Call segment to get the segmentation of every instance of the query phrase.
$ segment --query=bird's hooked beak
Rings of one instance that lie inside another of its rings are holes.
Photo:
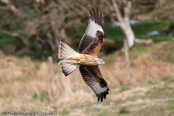
[[[104,64],[105,64],[104,60],[103,63]]]
[[[102,59],[98,58],[96,59],[98,60],[96,60],[98,64],[98,65],[105,64],[105,63]]]

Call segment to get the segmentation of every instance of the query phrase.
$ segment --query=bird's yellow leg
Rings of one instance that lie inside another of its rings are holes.
[[[80,60],[82,58],[78,57],[77,59],[77,63],[80,64],[81,63]]]
[[[80,64],[80,61],[76,62],[79,64]]]

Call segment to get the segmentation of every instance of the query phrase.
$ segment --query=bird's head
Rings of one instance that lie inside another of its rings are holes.
[[[99,64],[100,65],[101,64],[105,64],[105,63],[102,59],[98,58],[96,60],[98,65]]]
[[[100,31],[97,31],[96,35],[97,35],[98,40],[103,42],[104,40],[104,33]]]

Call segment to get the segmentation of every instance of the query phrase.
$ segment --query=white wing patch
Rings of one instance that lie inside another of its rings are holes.
[[[97,31],[100,31],[104,33],[103,29],[102,28],[99,24],[95,23],[93,19],[92,21],[90,18],[89,23],[89,24],[85,33],[89,36],[95,38],[96,38],[96,35]]]
[[[106,87],[102,88],[99,84],[98,82],[94,82],[90,84],[92,85],[91,86],[96,94],[99,94],[104,92],[108,90],[108,88]]]

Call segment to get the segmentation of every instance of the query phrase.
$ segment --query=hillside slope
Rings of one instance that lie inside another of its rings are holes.
[[[48,62],[35,63],[28,57],[19,58],[15,57],[8,56],[4,56],[4,58],[0,59],[0,81],[1,87],[0,96],[0,111],[9,111],[9,109],[12,111],[36,111],[40,110],[49,111],[55,111],[59,113],[59,115],[93,115],[93,113],[96,115],[106,115],[109,113],[114,113],[110,115],[112,115],[127,112],[134,113],[138,116],[144,111],[148,105],[151,105],[149,109],[145,110],[147,113],[152,112],[154,107],[154,112],[161,115],[162,110],[158,110],[158,108],[164,109],[166,113],[167,112],[173,112],[173,100],[174,95],[172,91],[174,88],[173,83],[174,73],[174,64],[173,60],[174,50],[174,42],[161,42],[153,45],[149,47],[137,45],[130,53],[131,67],[130,71],[131,75],[131,80],[128,81],[125,77],[125,73],[124,58],[120,53],[121,52],[116,52],[111,55],[109,55],[102,58],[106,61],[106,65],[101,65],[100,69],[103,76],[108,83],[108,85],[111,89],[110,94],[104,102],[102,103],[107,105],[101,105],[102,108],[91,107],[91,104],[98,107],[99,103],[96,102],[96,98],[94,94],[88,86],[84,83],[78,70],[72,73],[70,76],[66,77],[60,72],[60,69],[56,62],[54,63],[54,67],[56,82],[56,93],[52,93],[52,86],[50,70]],[[157,102],[153,102],[153,99],[164,99],[167,98],[172,98],[164,102]],[[134,102],[139,102],[140,100],[142,104],[134,106]],[[80,110],[75,110],[76,108],[79,109],[80,106]],[[152,99],[152,105],[150,104]],[[142,116],[146,116],[143,113]],[[147,104],[143,102],[148,102]]]

